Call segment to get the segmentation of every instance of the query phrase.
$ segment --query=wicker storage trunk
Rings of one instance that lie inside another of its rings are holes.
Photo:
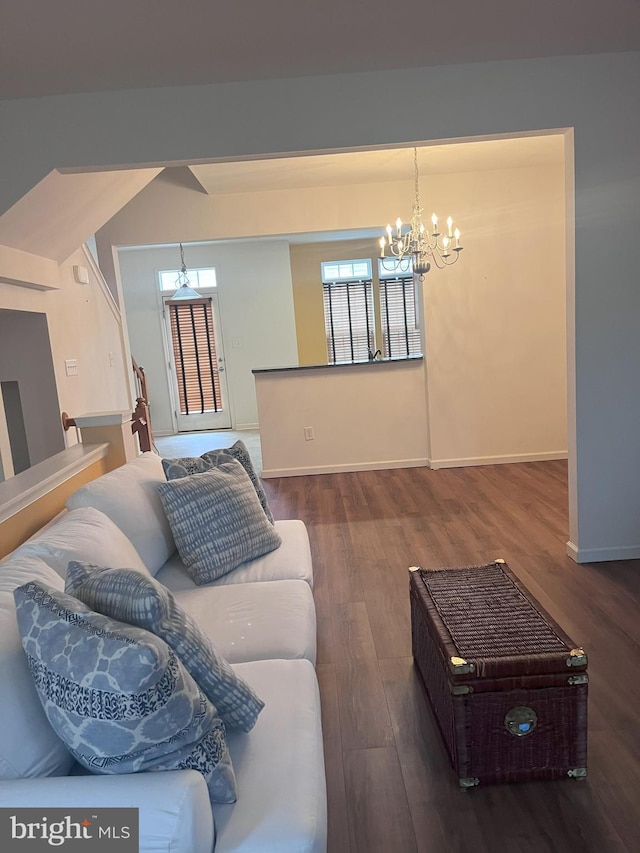
[[[488,565],[434,570],[417,568],[410,569],[410,588],[413,654],[461,786],[465,788],[484,783],[527,781],[537,779],[583,778],[586,774],[587,708],[587,656],[558,626],[518,580],[502,560]]]

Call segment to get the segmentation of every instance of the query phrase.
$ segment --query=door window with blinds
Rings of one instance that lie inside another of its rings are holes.
[[[188,273],[189,287],[202,294],[201,298],[172,298],[167,295],[163,300],[166,322],[166,335],[178,431],[225,428],[232,426],[227,404],[228,395],[225,380],[224,354],[219,329],[215,269],[206,269],[190,269]],[[159,272],[160,287],[162,291],[176,291],[176,279],[178,271]]]
[[[345,363],[366,360],[375,348],[375,330],[371,260],[366,259],[342,262],[322,262],[322,273],[325,326],[328,364]]]
[[[208,411],[219,412],[222,408],[222,397],[218,372],[211,299],[206,297],[198,300],[167,301],[169,314],[172,345],[177,377],[180,413],[184,415],[195,414],[202,414]]]
[[[420,354],[422,346],[416,301],[416,288],[412,272],[401,272],[397,263],[395,269],[387,269],[388,261],[379,260],[379,303],[382,333],[382,353],[385,358],[404,357]]]

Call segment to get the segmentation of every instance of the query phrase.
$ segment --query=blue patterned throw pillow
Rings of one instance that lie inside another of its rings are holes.
[[[239,461],[247,473],[252,483],[267,517],[272,524],[274,521],[273,516],[268,504],[265,492],[252,463],[247,447],[241,440],[237,440],[231,447],[206,452],[199,457],[187,457],[171,459],[163,459],[162,464],[167,480],[172,480],[198,473],[202,473],[232,459]]]
[[[197,586],[217,579],[243,563],[261,556],[278,548],[282,541],[280,535],[268,520],[261,506],[249,477],[240,463],[233,458],[208,471],[158,484],[159,492],[179,554],[190,576]]]
[[[133,570],[107,568],[70,562],[64,590],[83,602],[93,610],[117,620],[150,631],[165,641],[175,652],[196,682],[216,708],[227,728],[237,728],[246,732],[253,727],[264,704],[245,681],[237,675],[225,659],[220,655],[192,617],[183,609],[169,590],[156,580]]]
[[[91,611],[82,602],[57,589],[32,581],[14,590],[18,624],[28,664],[49,722],[78,762],[95,773],[112,774],[190,768],[203,773],[212,802],[228,803],[236,801],[236,782],[226,742],[224,724],[173,651],[164,641],[145,630],[121,623]]]

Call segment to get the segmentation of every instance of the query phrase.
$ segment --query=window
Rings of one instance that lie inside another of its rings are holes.
[[[189,281],[189,286],[196,290],[207,288],[215,288],[217,284],[215,268],[204,268],[200,269],[189,269],[187,274]],[[175,291],[178,287],[177,279],[180,274],[180,270],[168,270],[159,272],[160,287],[162,291]]]
[[[325,262],[321,263],[323,286],[325,326],[328,362],[332,364],[366,360],[376,351],[376,334],[382,337],[381,349],[383,358],[401,358],[421,354],[422,348],[415,284],[410,260],[378,259],[379,290],[375,295],[372,274],[372,261],[367,259]]]
[[[323,290],[326,338],[328,362],[332,364],[367,360],[375,342],[375,331],[373,301],[373,288],[371,276],[371,262],[367,259],[362,261],[326,262],[322,264]]]
[[[415,284],[411,273],[400,274],[386,269],[381,261],[379,265],[380,287],[380,310],[383,345],[383,358],[404,357],[421,353],[421,342],[420,331],[417,320]]]

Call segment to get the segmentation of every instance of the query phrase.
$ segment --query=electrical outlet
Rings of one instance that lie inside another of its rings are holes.
[[[304,437],[306,441],[314,440],[315,437],[313,427],[304,427]]]

